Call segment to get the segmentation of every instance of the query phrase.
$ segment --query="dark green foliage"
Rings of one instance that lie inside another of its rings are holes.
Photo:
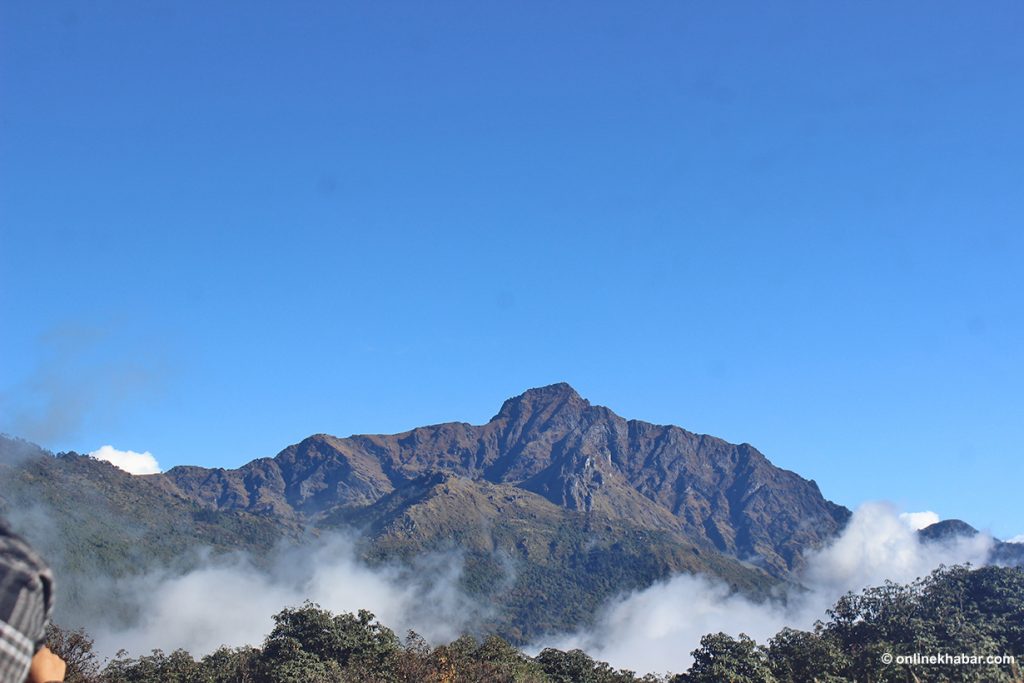
[[[549,648],[544,650],[538,655],[537,660],[550,681],[554,683],[625,683],[636,680],[633,672],[621,670],[616,670],[606,663],[595,660],[581,650],[577,649],[566,652],[555,649]]]
[[[843,596],[828,613],[828,622],[818,624],[813,634],[784,630],[769,642],[769,657],[773,673],[783,682],[807,681],[810,673],[819,681],[870,680],[878,683],[912,681],[1020,681],[1019,670],[1008,664],[900,664],[883,662],[883,656],[943,655],[1014,655],[1019,658],[1024,651],[1024,571],[1018,568],[987,567],[979,569],[954,567],[937,569],[931,575],[905,586],[891,583]]]
[[[366,680],[390,681],[394,679],[395,656],[399,648],[399,641],[392,631],[375,621],[374,616],[366,610],[361,610],[356,614],[333,615],[314,603],[308,602],[298,608],[285,610],[274,616],[275,626],[265,642],[261,659],[261,668],[270,680],[285,683],[292,680],[291,671],[311,671],[325,680],[336,678],[342,669],[357,672]]]
[[[501,638],[493,635],[480,644],[472,636],[464,636],[449,644],[439,646],[422,658],[418,671],[404,670],[401,681],[411,683],[419,680],[456,681],[463,683],[540,683],[548,680],[539,666]]]
[[[845,680],[841,674],[850,668],[850,660],[834,640],[822,637],[816,633],[784,628],[769,641],[768,651],[770,667],[775,678],[781,682],[817,681],[819,683],[839,683]]]
[[[202,658],[200,662],[201,680],[205,683],[256,683],[258,660],[260,653],[258,649],[250,647],[234,648],[222,647]]]
[[[738,641],[725,633],[707,634],[701,639],[699,648],[693,652],[694,662],[687,674],[673,679],[681,683],[776,683],[768,663],[768,656],[766,651],[745,634],[740,634]]]
[[[160,650],[155,650],[150,654],[132,660],[122,655],[110,662],[104,670],[101,680],[105,683],[149,683],[158,681],[162,683],[204,683],[206,679],[201,676],[201,667],[188,652],[179,649],[168,655]]]

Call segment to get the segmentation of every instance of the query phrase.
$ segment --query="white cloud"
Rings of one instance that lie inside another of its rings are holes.
[[[885,503],[872,502],[864,504],[857,509],[847,526],[835,541],[818,552],[809,554],[802,582],[812,589],[829,596],[829,603],[847,591],[858,591],[885,581],[908,582],[925,575],[941,564],[951,565],[969,562],[975,565],[984,564],[993,545],[992,537],[983,533],[970,537],[957,537],[943,542],[922,542],[918,535],[896,512],[895,508]]]
[[[133,475],[155,474],[161,472],[160,466],[154,456],[148,451],[141,453],[133,451],[121,451],[110,445],[105,445],[100,448],[89,453],[90,457],[108,462],[121,469]]]
[[[800,580],[806,591],[792,591],[782,601],[755,602],[731,591],[722,582],[702,576],[680,575],[617,599],[603,610],[594,629],[551,639],[534,647],[582,648],[590,655],[619,667],[641,672],[685,671],[693,661],[690,652],[698,647],[701,635],[722,631],[735,637],[742,632],[763,644],[785,626],[809,630],[843,594],[889,581],[908,582],[927,574],[941,564],[985,564],[994,540],[985,534],[941,542],[922,542],[913,528],[889,504],[867,503],[858,508],[841,534],[832,544],[807,556],[807,566]]]
[[[914,530],[919,530],[927,527],[940,521],[939,515],[932,511],[921,511],[919,512],[908,512],[899,514],[899,519],[909,526]]]
[[[158,647],[168,651],[182,647],[199,656],[221,645],[259,644],[272,628],[272,614],[309,598],[334,612],[368,609],[399,635],[413,628],[433,643],[446,642],[485,619],[490,606],[474,603],[460,588],[461,558],[451,555],[420,558],[411,570],[395,566],[371,567],[360,561],[353,538],[332,534],[321,539],[316,548],[282,548],[269,570],[258,569],[244,556],[202,562],[200,568],[182,576],[160,573],[118,580],[116,592],[139,607],[140,620],[132,624],[84,624],[96,637],[97,651],[109,656],[122,647],[137,655]],[[775,601],[756,602],[731,591],[723,582],[706,576],[680,575],[611,601],[601,612],[594,629],[548,638],[532,647],[582,648],[593,657],[639,672],[685,672],[702,635],[722,631],[735,636],[743,632],[763,644],[784,626],[809,629],[841,595],[890,580],[906,582],[927,574],[940,564],[984,564],[994,541],[985,534],[924,543],[892,506],[872,502],[857,509],[844,531],[830,545],[807,556],[807,568],[801,577],[803,588]]]
[[[160,572],[117,580],[117,593],[131,605],[138,607],[139,619],[131,624],[111,623],[109,615],[95,615],[86,627],[95,637],[97,651],[109,657],[122,648],[136,656],[157,648],[169,651],[182,647],[198,657],[221,646],[260,645],[273,628],[273,615],[287,607],[297,607],[308,599],[335,613],[367,609],[401,637],[411,628],[433,643],[447,642],[459,636],[468,625],[483,614],[484,607],[474,604],[458,587],[463,561],[455,554],[418,557],[411,570],[394,566],[372,567],[360,560],[353,540],[345,535],[333,534],[320,538],[316,547],[281,547],[274,555],[271,569],[257,569],[245,555],[203,561],[199,568],[182,575]]]
[[[1024,534],[1020,534],[1009,539],[1005,542],[1024,544]]]

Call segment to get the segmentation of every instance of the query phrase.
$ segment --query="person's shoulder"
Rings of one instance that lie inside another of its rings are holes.
[[[9,569],[19,569],[34,573],[45,572],[49,570],[49,566],[34,548],[22,537],[12,531],[5,521],[0,520],[0,563]]]
[[[11,532],[9,526],[5,526],[0,532],[0,620],[9,621],[12,614],[17,611],[17,603],[27,599],[36,600],[26,596],[38,596],[43,613],[48,618],[53,606],[54,579],[52,570],[48,564],[29,542],[16,533]]]
[[[0,533],[0,620],[2,640],[8,645],[22,643],[16,650],[28,650],[29,657],[45,643],[45,628],[52,615],[54,595],[54,583],[53,574],[48,565],[32,546],[23,538],[6,527]],[[0,671],[6,661],[0,656]],[[6,680],[1,674],[0,680]],[[26,641],[29,647],[24,647]]]

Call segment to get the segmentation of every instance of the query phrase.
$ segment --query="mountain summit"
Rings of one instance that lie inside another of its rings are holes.
[[[579,414],[582,410],[590,407],[590,402],[581,397],[575,389],[565,382],[550,385],[543,387],[530,389],[519,395],[505,401],[498,413],[491,421],[518,415],[541,413],[546,412],[552,415],[556,413],[567,412],[571,414]]]

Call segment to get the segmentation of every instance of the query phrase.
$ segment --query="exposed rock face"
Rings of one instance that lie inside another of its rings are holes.
[[[177,467],[163,475],[185,496],[214,509],[293,515],[315,521],[339,510],[366,507],[424,475],[441,471],[473,482],[511,485],[540,496],[563,509],[595,514],[652,529],[670,531],[737,558],[752,561],[781,576],[801,566],[801,552],[835,535],[849,517],[849,511],[824,499],[814,482],[774,466],[754,448],[668,426],[623,419],[605,407],[591,405],[566,383],[530,390],[507,401],[485,426],[452,423],[423,427],[395,435],[359,435],[341,439],[320,433],[284,450],[272,459],[258,459],[236,470],[210,470],[192,467]]]

